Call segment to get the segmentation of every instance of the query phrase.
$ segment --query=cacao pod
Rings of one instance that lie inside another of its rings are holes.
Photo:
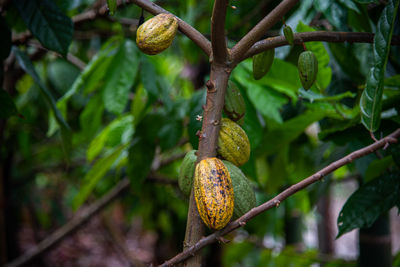
[[[178,179],[178,183],[179,187],[184,194],[185,196],[189,196],[192,188],[193,179],[196,160],[197,162],[196,150],[192,150],[186,154],[182,162],[179,173]]]
[[[294,43],[294,39],[293,32],[290,26],[285,26],[283,30],[284,34],[284,35],[286,39],[289,44],[289,45],[293,45]]]
[[[255,55],[254,57],[253,55],[253,76],[255,80],[258,80],[262,78],[269,70],[272,65],[274,59],[275,51],[274,49],[270,49],[268,50],[263,52]]]
[[[136,38],[136,42],[141,51],[145,53],[150,55],[154,55],[159,53],[163,51],[171,45],[174,38],[176,34],[178,27],[178,21],[172,14],[162,13],[148,20],[138,27],[137,32]]]
[[[231,162],[237,166],[241,166],[249,160],[250,154],[250,145],[249,140],[245,131],[236,123],[224,117],[221,121],[221,126],[218,139],[218,147],[217,151],[220,156],[225,159]]]
[[[240,217],[256,205],[256,200],[254,192],[249,181],[240,169],[230,162],[226,160],[223,160],[224,165],[228,170],[232,182],[234,194],[234,204],[233,219],[236,219]],[[197,158],[195,149],[187,153],[182,163],[179,175],[178,183],[181,190],[186,196],[189,196],[191,191],[194,173],[195,165]]]
[[[318,71],[318,62],[316,56],[310,51],[305,51],[300,54],[298,61],[298,68],[300,80],[303,86],[303,88],[307,90],[312,86],[316,79]]]
[[[231,120],[236,122],[243,118],[245,114],[246,107],[243,96],[242,95],[239,89],[236,84],[228,80],[228,84],[225,96],[224,111],[225,113]]]
[[[209,228],[217,230],[222,229],[228,223],[232,216],[234,207],[234,193],[231,178],[228,170],[225,166],[222,161],[217,158],[209,158],[202,160],[196,165],[194,179],[194,195],[198,211],[200,216],[203,221]]]
[[[250,183],[250,182],[240,169],[229,161],[223,160],[224,164],[228,170],[231,178],[234,192],[234,206],[233,219],[237,219],[256,206],[256,199],[255,194]]]

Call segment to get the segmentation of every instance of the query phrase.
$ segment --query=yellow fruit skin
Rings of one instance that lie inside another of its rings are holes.
[[[194,180],[194,194],[197,208],[201,218],[207,227],[217,230],[221,229],[227,225],[233,214],[234,206],[234,193],[231,178],[229,172],[221,160],[214,158],[208,158],[199,162],[196,166]]]
[[[217,152],[225,159],[231,162],[237,166],[240,166],[244,164],[249,160],[250,154],[250,144],[247,135],[243,129],[236,123],[226,118],[223,118],[222,121],[218,139],[218,148]]]
[[[136,42],[141,51],[145,53],[150,55],[154,55],[159,53],[163,51],[171,45],[174,38],[176,34],[178,27],[178,20],[174,16],[170,14],[162,13],[150,19],[145,22],[137,29]]]

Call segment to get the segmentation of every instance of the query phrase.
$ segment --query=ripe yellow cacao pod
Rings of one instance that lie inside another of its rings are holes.
[[[232,217],[234,208],[234,193],[231,178],[228,170],[225,166],[222,161],[217,158],[209,158],[202,160],[196,165],[194,179],[194,195],[199,215],[206,226],[212,229],[219,230],[226,226]]]
[[[159,53],[163,51],[171,45],[174,38],[176,34],[178,27],[178,21],[172,14],[162,13],[144,22],[137,30],[136,42],[141,51],[145,53],[150,55],[154,55]]]
[[[225,159],[231,162],[237,166],[240,166],[244,164],[249,160],[250,154],[250,145],[249,140],[245,131],[236,123],[224,117],[221,122],[221,126],[218,139],[218,147],[217,151],[220,156]]]

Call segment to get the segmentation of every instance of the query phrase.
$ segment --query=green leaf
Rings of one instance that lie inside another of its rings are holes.
[[[361,120],[364,126],[371,132],[375,132],[379,128],[381,116],[383,87],[384,76],[389,53],[391,40],[394,26],[394,23],[400,0],[389,0],[387,5],[382,12],[374,39],[374,43],[373,47],[374,51],[374,64],[370,71],[370,73],[367,78],[366,87],[363,92],[360,101],[361,115]]]
[[[318,62],[318,72],[316,82],[316,86],[322,91],[327,88],[330,83],[332,75],[332,70],[329,66],[330,57],[322,42],[305,42],[307,49],[313,52],[317,58]],[[297,32],[311,32],[316,30],[304,24],[300,21],[296,29]]]
[[[262,142],[258,149],[260,154],[265,155],[270,155],[277,152],[280,149],[295,139],[302,134],[307,127],[314,122],[319,121],[327,114],[323,111],[316,112],[312,110],[310,110],[294,118],[287,121],[280,125],[276,128],[269,131],[264,135]]]
[[[249,99],[257,110],[262,114],[268,118],[278,123],[282,123],[282,120],[279,109],[288,102],[288,99],[278,92],[272,89],[268,86],[261,84],[253,79],[250,69],[249,60],[240,64],[232,75],[241,87],[246,88],[246,93]],[[279,79],[278,77],[275,84],[279,84]],[[280,86],[286,86],[281,83]],[[298,87],[295,88],[296,92],[299,87]],[[268,80],[266,78],[262,80]]]
[[[352,81],[358,84],[364,83],[364,76],[361,71],[360,68],[361,63],[358,59],[355,54],[359,52],[355,46],[351,44],[343,43],[345,44],[337,43],[329,43],[330,50],[334,57],[336,61],[340,66],[343,71],[350,77]],[[351,64],[348,63],[351,62]]]
[[[102,119],[104,108],[103,102],[100,95],[98,94],[91,97],[91,98],[84,109],[80,115],[79,120],[80,118],[80,124],[85,140],[92,140],[95,135],[100,128],[101,127]]]
[[[316,93],[310,90],[306,91],[302,88],[299,92],[299,96],[306,99],[310,100],[311,103],[315,101],[318,102],[318,101],[323,102],[331,102],[339,101],[345,98],[353,98],[357,95],[356,94],[349,91],[336,95],[330,96],[326,96],[322,94],[318,93]]]
[[[340,213],[337,222],[339,231],[337,238],[346,233],[354,229],[363,227],[364,228],[370,227],[380,215],[393,207],[399,199],[400,193],[400,177],[398,173],[383,176],[375,179],[361,186],[357,191],[353,193],[344,205]]]
[[[134,116],[135,120],[135,125],[137,125],[141,120],[144,116],[146,112],[146,110],[148,99],[148,94],[146,90],[144,90],[143,86],[139,85],[136,90],[134,98],[131,104],[131,114]]]
[[[71,87],[59,100],[57,104],[59,106],[66,106],[68,100],[82,88],[84,87],[87,94],[93,91],[101,85],[105,75],[108,67],[113,57],[118,49],[121,41],[117,38],[113,38],[104,44],[97,54],[92,58],[81,73],[76,79]]]
[[[115,0],[107,0],[107,3],[110,15],[114,15],[117,7],[117,1]]]
[[[273,120],[276,122],[281,123],[283,122],[279,110],[282,106],[288,102],[288,99],[278,93],[274,91],[269,88],[264,88],[258,85],[253,85],[252,87],[247,89],[247,94],[249,98],[256,108],[262,114],[268,118]]]
[[[133,123],[134,119],[132,115],[125,115],[114,120],[97,135],[92,141],[89,145],[87,152],[87,160],[92,161],[102,150],[106,144],[108,140],[115,145],[118,143],[124,143],[128,141],[133,134],[134,128],[133,129],[134,124]],[[125,132],[127,136],[123,136]],[[114,140],[117,139],[117,141]]]
[[[255,108],[247,96],[245,92],[245,88],[239,84],[239,88],[243,97],[244,97],[246,108],[246,110],[244,118],[244,122],[242,126],[249,138],[251,149],[252,150],[256,148],[260,143],[262,139],[263,131],[263,126],[261,125],[259,117]]]
[[[72,205],[73,209],[76,210],[81,206],[93,190],[102,177],[109,171],[113,164],[121,154],[124,149],[127,148],[128,144],[124,144],[116,148],[112,153],[105,157],[98,160],[86,175],[83,179],[83,184],[79,192],[74,199]]]
[[[108,67],[106,79],[103,91],[103,99],[105,107],[107,110],[116,114],[121,114],[124,110],[128,102],[130,90],[136,78],[139,63],[137,59],[137,48],[133,41],[126,39],[119,48]]]
[[[22,18],[29,29],[36,38],[46,47],[51,50],[61,53],[62,55],[66,55],[68,51],[68,48],[72,40],[73,28],[73,24],[71,19],[63,14],[63,13],[51,0],[13,0]]]
[[[131,186],[135,192],[140,192],[141,184],[150,172],[155,153],[155,144],[149,142],[145,139],[141,137],[137,137],[130,149],[129,150],[128,162],[129,160],[128,169],[128,175],[131,182]]]
[[[14,102],[10,95],[4,90],[5,89],[0,88],[0,118],[2,119],[6,119],[11,116],[19,114],[18,113],[18,112]]]
[[[12,50],[16,58],[22,69],[30,75],[39,87],[42,94],[49,105],[61,130],[61,133],[63,141],[63,146],[66,152],[69,152],[71,144],[71,136],[70,127],[64,119],[61,112],[57,107],[54,99],[50,92],[41,80],[28,56],[23,52],[18,49],[17,47],[13,46]]]
[[[369,164],[367,169],[365,173],[364,181],[368,182],[383,174],[393,163],[394,162],[392,156],[387,156],[381,159],[377,159],[373,161]]]

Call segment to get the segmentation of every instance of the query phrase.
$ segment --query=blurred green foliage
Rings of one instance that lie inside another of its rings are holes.
[[[198,147],[196,132],[201,128],[202,105],[206,103],[204,84],[209,74],[208,60],[200,49],[182,34],[178,34],[172,46],[160,55],[148,56],[140,53],[134,44],[136,21],[126,24],[123,19],[139,19],[142,10],[133,4],[119,6],[112,17],[103,16],[75,26],[74,37],[69,39],[71,17],[91,8],[95,0],[45,1],[45,15],[49,4],[61,16],[41,16],[32,24],[24,24],[28,12],[39,17],[35,8],[28,11],[23,8],[29,1],[18,0],[5,13],[6,28],[19,33],[29,28],[44,47],[62,54],[68,52],[84,62],[83,70],[68,58],[46,50],[45,55],[33,61],[28,57],[41,50],[29,43],[13,47],[12,51],[26,74],[17,77],[9,93],[0,90],[1,118],[7,118],[0,155],[2,162],[9,162],[13,204],[18,210],[32,202],[41,228],[47,229],[64,223],[70,211],[105,194],[123,177],[130,177],[131,191],[122,197],[127,222],[132,217],[142,218],[144,229],[157,232],[162,240],[172,240],[178,253],[184,236],[187,211],[187,200],[174,185],[150,182],[145,179],[156,172],[173,184],[177,179],[181,159],[155,169],[161,161]],[[368,131],[361,126],[359,101],[373,57],[371,44],[328,44],[320,42],[308,42],[305,47],[314,52],[319,62],[319,70],[316,84],[308,92],[301,88],[296,63],[302,50],[300,46],[276,48],[276,57],[268,74],[257,82],[252,77],[250,59],[245,60],[234,69],[230,79],[237,83],[244,97],[247,109],[243,127],[251,140],[251,158],[241,169],[252,181],[257,194],[257,203],[261,204],[292,184],[298,182],[335,160],[372,142]],[[355,266],[355,262],[347,262],[324,257],[311,247],[300,253],[292,247],[263,247],[263,236],[272,236],[278,245],[284,237],[284,209],[274,209],[260,215],[244,226],[244,241],[235,241],[223,246],[222,261],[224,266],[309,266],[315,263],[323,263],[327,266]],[[303,0],[285,16],[286,23],[298,32],[321,30],[352,31],[375,31],[383,7],[381,3],[367,9],[367,1],[317,1]],[[290,210],[299,210],[303,216],[311,213],[320,196],[326,193],[332,181],[359,174],[367,183],[358,190],[367,198],[370,191],[383,189],[377,180],[399,170],[399,145],[382,152],[382,159],[372,154],[335,172],[325,186],[316,185],[293,196],[287,202]],[[376,136],[386,135],[400,126],[400,109],[399,46],[390,49],[383,87],[381,124]],[[226,23],[228,43],[233,45],[281,1],[229,1],[236,8],[228,8]],[[159,5],[180,17],[209,38],[210,32],[210,15],[214,1],[156,1]],[[279,22],[269,31],[265,33],[265,37],[282,34],[283,22]],[[374,207],[373,218],[399,202]],[[399,181],[393,178],[392,198],[399,198]],[[345,229],[350,230],[364,225],[347,219]],[[364,208],[353,201],[351,210],[344,208],[346,212],[355,211],[349,218]],[[53,25],[54,36],[44,31],[45,25]],[[2,44],[2,60],[11,50]],[[116,1],[107,1],[113,14]],[[59,32],[55,20],[67,29]],[[400,23],[394,26],[394,35],[400,32]],[[146,20],[152,16],[145,12]]]

